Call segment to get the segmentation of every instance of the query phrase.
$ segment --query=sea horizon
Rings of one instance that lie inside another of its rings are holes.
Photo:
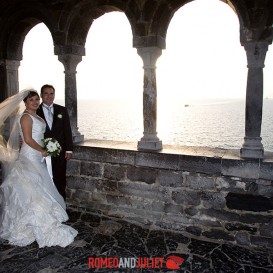
[[[157,105],[157,135],[164,145],[187,146],[196,146],[212,148],[239,149],[242,147],[244,139],[245,123],[245,99],[176,99],[175,101],[167,100]],[[135,142],[139,141],[143,136],[143,123],[142,100],[102,99],[94,99],[86,100],[78,99],[78,126],[79,132],[83,135],[85,140],[92,139]],[[273,99],[265,97],[263,106],[262,141],[265,151],[273,151],[273,125],[271,118],[273,115]],[[64,104],[62,100],[56,100],[56,103]]]

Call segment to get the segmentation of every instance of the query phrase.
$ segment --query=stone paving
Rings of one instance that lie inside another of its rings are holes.
[[[80,232],[71,246],[65,248],[57,247],[47,247],[39,249],[36,242],[26,247],[16,247],[8,245],[6,241],[0,241],[0,272],[7,273],[48,273],[52,272],[65,273],[96,272],[113,273],[138,273],[167,272],[172,273],[176,272],[209,273],[266,273],[273,272],[273,251],[249,249],[228,244],[207,242],[186,237],[181,234],[147,228],[123,221],[89,214],[81,214],[77,212],[69,211],[70,219],[68,223]],[[106,267],[100,268],[102,263],[106,263]]]

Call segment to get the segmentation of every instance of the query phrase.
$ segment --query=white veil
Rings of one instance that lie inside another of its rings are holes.
[[[13,162],[17,159],[19,152],[19,145],[20,147],[19,138],[19,127],[18,120],[20,113],[20,104],[23,100],[33,89],[26,89],[8,98],[1,103],[0,104],[0,127],[1,131],[0,136],[0,160],[2,164],[2,171],[3,179],[10,168]]]

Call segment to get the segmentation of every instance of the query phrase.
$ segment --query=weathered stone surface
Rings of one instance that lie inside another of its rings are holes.
[[[136,166],[135,162],[130,164],[130,159],[127,163],[118,164],[115,157],[111,162],[113,154],[111,149],[106,149],[107,154],[104,159],[99,155],[99,161],[85,161],[89,163],[93,163],[103,167],[103,179],[99,179],[91,175],[80,176],[76,174],[68,176],[68,195],[71,202],[94,212],[96,208],[104,214],[116,217],[124,217],[133,221],[138,221],[144,224],[152,223],[159,228],[181,231],[186,231],[190,234],[198,236],[200,228],[200,238],[206,238],[213,241],[218,239],[212,237],[222,236],[222,240],[230,240],[230,236],[240,245],[250,245],[250,235],[257,235],[272,238],[271,230],[266,226],[273,218],[271,211],[257,211],[257,202],[251,203],[251,198],[247,204],[242,198],[237,198],[238,206],[244,206],[239,211],[235,205],[226,204],[226,200],[231,201],[230,196],[262,196],[264,200],[269,200],[273,185],[271,181],[254,177],[238,177],[233,171],[232,176],[195,172],[189,168],[184,170],[165,169],[166,165],[159,163],[160,159],[167,162],[169,154],[159,155],[149,152],[142,153],[142,158],[148,162],[150,155],[154,165],[159,167]],[[77,190],[89,191],[89,199],[73,198]],[[236,159],[232,166],[237,168],[237,163],[242,164],[242,160]],[[209,228],[219,231],[216,235],[208,232]],[[249,168],[253,162],[247,160],[245,164]],[[130,151],[130,156],[138,152]],[[123,155],[126,156],[126,151],[122,150]],[[196,156],[190,155],[191,160]],[[226,157],[226,161],[233,161]],[[257,239],[257,245],[261,243]],[[100,152],[95,149],[95,153]]]
[[[99,180],[90,181],[94,186],[96,191],[105,193],[114,194],[118,194],[118,183],[115,181],[108,180],[104,180],[98,179]]]
[[[214,258],[212,264],[213,262],[213,267],[215,268],[215,272],[230,272],[228,273],[235,272],[239,272],[239,270],[243,270],[243,266],[236,262],[232,260],[224,253],[219,249],[215,249],[217,250],[213,251],[212,255]]]
[[[163,169],[174,170],[178,170],[179,155],[175,155],[156,153],[148,153],[138,152],[136,155],[136,163],[135,161],[136,166],[140,166],[147,167]]]
[[[167,213],[171,213],[176,214],[178,215],[183,214],[183,206],[177,205],[170,203],[165,203],[164,206],[164,212]]]
[[[163,171],[159,171],[157,179],[158,183],[163,186],[168,187],[181,187],[184,185],[183,181],[183,177],[181,173],[177,172]]]
[[[211,253],[216,249],[217,249],[219,245],[218,244],[206,241],[199,240],[195,239],[191,239],[191,241],[188,247],[190,251],[190,253],[202,256],[204,256],[204,253]]]
[[[259,165],[259,161],[255,160],[233,160],[233,161],[226,159],[222,159],[222,174],[227,176],[231,176],[245,178],[253,178],[258,179],[259,177],[259,172],[260,168]]]
[[[215,184],[216,188],[222,190],[220,191],[224,190],[225,191],[229,189],[230,188],[230,184],[235,182],[230,179],[225,177],[219,176],[221,177],[216,177]]]
[[[214,189],[215,185],[215,179],[212,177],[208,177],[200,175],[188,175],[186,178],[186,183],[185,183],[190,189],[203,190]]]
[[[150,256],[156,256],[158,257],[164,255],[164,253],[167,251],[165,243],[165,237],[163,232],[161,231],[151,231],[148,236],[146,244],[148,252]]]
[[[72,175],[80,175],[80,170],[81,162],[80,160],[76,160],[72,159],[67,162],[67,176]]]
[[[135,162],[135,153],[131,151],[126,150],[112,149],[105,149],[104,158],[103,162],[109,162],[117,164],[134,164]]]
[[[75,177],[68,177],[67,180],[67,187],[74,190],[83,190],[92,192],[93,191],[96,189],[96,185],[98,180],[97,179],[93,179],[85,176],[79,176]]]
[[[90,200],[90,193],[88,191],[78,190],[74,192],[73,192],[71,196],[71,199],[74,199],[75,201],[78,200],[80,202],[86,201],[85,202]]]
[[[202,231],[202,229],[198,227],[194,226],[188,226],[187,228],[186,226],[186,231],[194,235],[199,236],[201,235]]]
[[[103,177],[107,179],[119,181],[122,180],[124,180],[126,171],[126,168],[124,166],[116,165],[105,164],[104,167]]]
[[[127,169],[127,178],[132,181],[141,181],[150,184],[155,183],[158,175],[158,171],[156,169],[152,169],[139,167],[129,166]]]
[[[269,237],[273,238],[273,219],[270,223],[261,225],[260,230],[260,235],[262,236]]]
[[[171,196],[171,191],[168,189],[166,189],[157,185],[152,185],[144,183],[134,182],[136,183],[124,182],[118,182],[118,188],[119,192],[125,195],[140,197],[146,198],[148,199],[165,201],[166,202],[170,200]]]
[[[251,234],[255,234],[257,232],[258,228],[256,227],[254,227],[246,225],[239,223],[227,223],[226,225],[225,223],[225,228],[229,231],[247,231],[251,233]]]
[[[245,232],[238,232],[235,236],[236,242],[240,245],[247,246],[251,243],[250,242],[249,234]]]
[[[260,168],[260,172],[259,177],[261,179],[271,180],[272,182],[273,178],[273,162],[263,162],[265,163],[261,164]]]
[[[224,220],[225,221],[229,221],[233,222],[234,221],[238,222],[240,218],[241,217],[237,214],[233,212],[229,212],[224,210],[220,210],[211,208],[209,209],[200,211],[203,213],[201,214],[207,215],[216,219]]]
[[[164,214],[161,219],[161,220],[165,222],[169,222],[178,224],[182,224],[181,223],[186,226],[191,225],[192,225],[194,221],[195,220],[191,218],[183,215],[180,215],[178,218],[177,215],[171,214]]]
[[[245,186],[247,192],[253,194],[257,194],[258,192],[258,184],[255,182],[247,182],[246,184],[246,188]]]
[[[217,192],[202,192],[201,196],[201,200],[203,200],[203,204],[205,208],[225,208],[226,204],[225,195],[225,193]]]
[[[189,216],[193,216],[199,213],[199,210],[195,207],[186,207],[188,208],[184,208],[186,209],[184,210],[186,214],[191,215]]]
[[[101,164],[92,162],[88,162],[82,161],[81,164],[81,175],[84,175],[94,177],[101,177],[102,175],[102,168]]]
[[[104,162],[105,158],[104,153],[105,155],[105,149],[101,148],[93,147],[89,147],[75,146],[73,153],[73,159],[75,159],[83,161],[91,161],[100,162]]]
[[[208,227],[221,228],[222,228],[222,225],[220,221],[216,220],[208,219],[204,219],[203,216],[200,220],[198,217],[198,216],[194,218],[194,222],[193,223],[197,226],[202,227],[202,229],[207,229]]]
[[[213,230],[209,231],[206,231],[202,232],[202,236],[203,235],[208,238],[211,238],[219,240],[229,241],[233,241],[235,240],[233,235],[230,235],[230,233],[225,232],[221,230]]]
[[[204,173],[209,174],[220,174],[221,172],[221,158],[219,157],[199,157],[184,155],[180,155],[179,160],[179,169],[182,170],[186,170],[192,172]]]
[[[172,199],[178,204],[193,205],[199,205],[200,203],[200,193],[193,191],[174,191],[172,195]]]
[[[258,188],[258,194],[262,196],[263,196],[273,199],[273,184],[269,185],[260,185],[259,183]]]
[[[256,245],[267,248],[269,248],[273,249],[273,239],[269,237],[257,236],[250,236],[250,240],[251,244]]]

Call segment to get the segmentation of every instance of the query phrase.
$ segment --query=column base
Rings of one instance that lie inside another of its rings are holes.
[[[143,137],[138,143],[137,149],[140,150],[153,151],[157,151],[162,150],[163,146],[162,145],[162,141],[157,138],[157,137],[153,139],[146,139]]]
[[[262,138],[260,137],[245,137],[244,139],[244,143],[241,149],[240,150],[240,156],[243,158],[249,158],[262,159],[264,156],[264,150],[263,146],[261,142]]]
[[[80,143],[84,141],[84,135],[78,134],[77,135],[73,135],[72,137],[74,145],[75,144],[76,144]]]

